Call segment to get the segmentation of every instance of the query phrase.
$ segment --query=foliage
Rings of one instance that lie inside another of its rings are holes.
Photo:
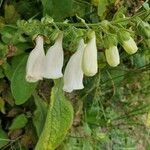
[[[150,60],[149,45],[150,39],[149,34],[150,12],[149,1],[113,0],[66,0],[62,1],[56,0],[11,0],[0,0],[0,149],[4,150],[11,149],[21,149],[25,150],[34,149],[42,149],[79,150],[101,150],[144,149],[148,150],[150,147],[149,132],[150,134],[150,96],[149,92],[150,88]],[[63,45],[65,56],[65,60],[64,69],[70,57],[76,50],[79,41],[82,37],[87,43],[91,30],[95,30],[98,53],[98,73],[93,77],[84,77],[84,90],[72,92],[71,94],[62,92],[62,79],[53,81],[45,79],[36,83],[28,83],[25,79],[27,58],[29,53],[34,47],[34,38],[39,34],[44,36],[45,43],[44,48],[47,50],[54,42],[60,30],[64,32]],[[105,57],[105,49],[111,45],[118,45],[120,56],[120,65],[114,68],[107,65]],[[139,49],[136,54],[130,55],[123,51],[120,34],[127,32],[135,40]],[[108,36],[110,38],[109,42],[105,42]]]

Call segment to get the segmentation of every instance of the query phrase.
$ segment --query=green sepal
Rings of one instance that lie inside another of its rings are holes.
[[[95,36],[95,32],[93,30],[89,30],[87,33],[88,40],[90,40]]]
[[[118,43],[117,36],[113,34],[107,34],[104,38],[104,47],[107,49],[111,48],[109,47],[117,46]]]
[[[119,31],[117,37],[118,35],[118,41],[121,43],[125,42],[123,41],[128,41],[129,40],[131,36],[129,32],[122,30]]]

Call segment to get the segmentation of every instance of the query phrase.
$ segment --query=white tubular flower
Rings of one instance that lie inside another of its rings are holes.
[[[60,33],[57,38],[53,46],[52,46],[48,49],[44,63],[44,66],[43,77],[50,79],[57,79],[63,76],[62,71],[64,56],[63,48],[62,45],[63,35],[64,34]]]
[[[137,52],[138,48],[135,42],[131,36],[128,40],[124,41],[123,41],[122,45],[125,51],[129,54],[133,54]]]
[[[44,41],[42,36],[37,36],[35,42],[36,40],[36,45],[34,49],[33,49],[29,55],[27,62],[26,69],[26,81],[29,82],[38,82],[36,81],[41,80],[43,79],[42,75],[43,69],[43,62],[45,58],[44,48],[43,47],[43,43]]]
[[[112,46],[114,47],[110,47],[110,48],[105,50],[105,54],[106,58],[107,61],[110,66],[115,67],[118,65],[119,65],[120,61],[120,58],[117,46]]]
[[[83,83],[83,76],[82,65],[82,61],[83,53],[85,46],[83,39],[81,39],[79,43],[77,51],[72,55],[66,67],[64,74],[64,85],[63,90],[67,92],[72,92],[74,90],[82,89],[84,88]]]
[[[94,76],[98,71],[97,55],[96,39],[95,33],[94,30],[91,34],[91,38],[89,42],[88,42],[86,46],[83,54],[82,67],[83,71],[86,76]]]

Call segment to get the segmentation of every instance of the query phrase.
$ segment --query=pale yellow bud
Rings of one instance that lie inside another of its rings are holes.
[[[129,40],[125,41],[123,41],[122,45],[125,51],[129,54],[133,54],[137,52],[138,48],[134,40],[132,40],[134,39],[130,37]]]
[[[106,58],[107,61],[110,66],[115,67],[118,65],[119,65],[120,61],[119,51],[118,50],[117,46],[112,46],[114,47],[110,47],[110,48],[105,50],[105,54]]]

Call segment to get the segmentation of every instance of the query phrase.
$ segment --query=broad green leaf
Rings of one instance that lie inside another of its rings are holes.
[[[108,6],[116,3],[117,0],[99,0],[98,7],[98,17],[99,15],[101,19],[104,19],[107,12]]]
[[[82,0],[84,1],[73,1],[72,12],[72,16],[76,15],[76,14],[81,17],[85,17],[84,16],[89,14],[92,10],[91,8],[91,4],[89,2]]]
[[[13,130],[14,129],[19,129],[25,127],[25,125],[26,125],[28,121],[25,115],[23,114],[21,114],[15,118],[14,119],[9,129]]]
[[[66,135],[68,130],[71,126],[73,121],[73,110],[72,106],[69,101],[65,98],[64,93],[62,89],[62,82],[61,80],[57,80],[59,81],[55,82],[55,85],[52,90],[51,94],[51,98],[50,105],[48,111],[46,120],[45,125],[35,149],[36,150],[53,150],[59,146],[59,145],[64,139]]]
[[[10,141],[7,140],[8,138],[7,134],[1,129],[1,126],[0,129],[0,149],[8,143]]]
[[[13,57],[10,64],[6,62],[2,65],[4,70],[5,75],[11,82],[12,75],[15,71],[15,69],[16,69],[18,65],[26,55],[25,52],[24,54],[16,56]]]
[[[25,69],[26,67],[27,57],[26,55],[18,65],[11,79],[11,88],[12,94],[15,99],[15,103],[18,105],[20,105],[26,102],[30,97],[34,91],[36,87],[37,84],[35,83],[29,83],[25,80],[25,76],[26,72]]]
[[[59,20],[63,18],[67,17],[71,14],[72,10],[72,8],[73,0],[62,0],[64,1],[60,0],[41,0],[42,2],[44,13],[45,16],[46,14],[51,16],[52,17],[56,20]]]
[[[36,109],[34,113],[33,122],[34,126],[35,126],[38,137],[39,137],[43,129],[46,117],[47,111],[47,104],[43,101],[45,100],[42,100],[35,92],[34,94],[34,99],[36,107]]]

